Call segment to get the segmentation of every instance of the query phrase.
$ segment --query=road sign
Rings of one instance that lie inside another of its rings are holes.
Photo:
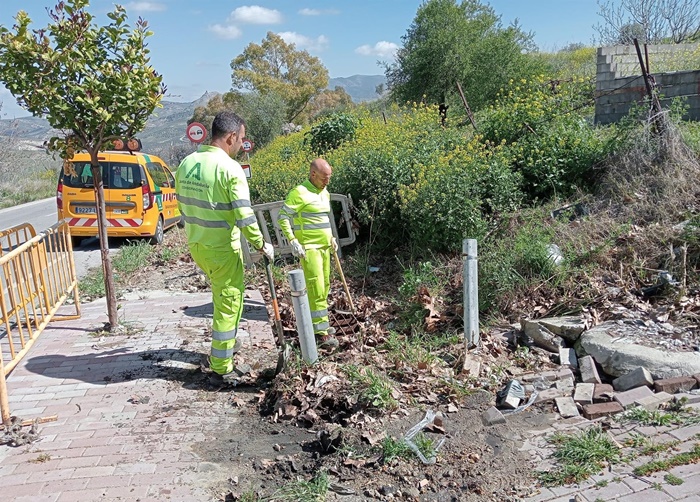
[[[202,143],[206,139],[207,133],[205,127],[201,123],[195,122],[191,122],[187,127],[186,131],[186,135],[189,140],[194,143]]]
[[[246,178],[251,178],[252,174],[250,165],[248,164],[242,164],[241,166],[245,174]]]
[[[244,152],[249,152],[253,149],[254,143],[250,140],[244,138],[243,142],[242,143],[242,148]]]

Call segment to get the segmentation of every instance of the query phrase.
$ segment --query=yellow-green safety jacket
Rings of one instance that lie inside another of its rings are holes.
[[[259,249],[265,244],[251,205],[248,184],[242,167],[221,149],[213,146],[205,145],[199,147],[198,151],[186,157],[176,171],[176,191],[179,208],[186,223],[185,229],[189,245],[198,244],[212,248],[230,247],[234,249],[241,249],[240,235],[241,231],[255,249]]]
[[[333,236],[329,217],[330,213],[330,196],[326,188],[320,190],[307,180],[300,185],[291,190],[279,212],[277,220],[281,230],[290,243],[295,237],[305,248],[312,249],[330,246]]]

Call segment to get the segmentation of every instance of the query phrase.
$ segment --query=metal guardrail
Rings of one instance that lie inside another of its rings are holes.
[[[73,257],[69,226],[65,219],[37,235],[30,224],[22,224],[0,232],[0,283],[2,290],[0,297],[0,409],[3,424],[10,425],[10,412],[5,378],[27,353],[50,320],[76,319],[80,317],[78,282]],[[55,316],[58,309],[72,293],[76,315]]]
[[[253,209],[262,233],[266,242],[270,242],[275,248],[275,254],[280,256],[292,254],[291,246],[278,225],[277,217],[285,201],[277,201],[254,205]],[[356,235],[352,225],[351,213],[352,201],[351,196],[330,193],[332,218],[330,218],[333,234],[339,245],[339,255],[341,247],[355,243]],[[242,246],[245,262],[249,265],[260,260],[263,254],[251,248],[243,236],[244,245]],[[342,234],[340,236],[333,209],[334,203],[340,204],[340,219]],[[270,233],[271,228],[274,234]]]

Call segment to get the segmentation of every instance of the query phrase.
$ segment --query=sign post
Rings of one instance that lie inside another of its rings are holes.
[[[249,157],[249,152],[254,148],[254,142],[246,138],[244,138],[242,142],[242,149],[245,153],[246,157],[246,163],[241,165],[247,178],[251,178],[252,174],[251,169]]]
[[[187,138],[193,143],[198,144],[202,143],[206,139],[207,133],[206,128],[200,123],[196,122],[192,122],[187,126],[186,133]]]

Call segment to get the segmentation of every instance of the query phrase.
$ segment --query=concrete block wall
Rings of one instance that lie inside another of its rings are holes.
[[[614,123],[626,116],[633,104],[641,102],[646,95],[646,88],[640,67],[636,49],[633,45],[600,47],[597,52],[597,67],[595,123],[600,124]],[[659,88],[662,106],[667,108],[674,97],[684,97],[688,109],[685,117],[690,120],[700,120],[700,70],[693,70],[664,73],[653,73],[654,61],[658,64],[661,59],[671,57],[675,51],[691,51],[697,48],[697,44],[678,44],[676,45],[648,45],[647,49],[652,74]]]

